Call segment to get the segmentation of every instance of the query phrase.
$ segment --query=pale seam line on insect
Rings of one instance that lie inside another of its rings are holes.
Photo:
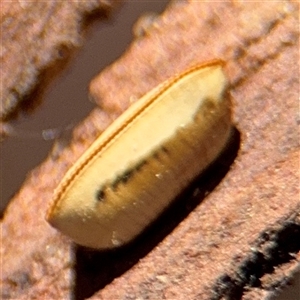
[[[154,95],[138,110],[129,118],[125,124],[121,124],[118,128],[116,128],[113,134],[109,135],[107,139],[89,155],[89,157],[80,164],[68,178],[64,179],[66,181],[61,182],[62,186],[60,186],[60,190],[57,194],[51,205],[48,215],[51,213],[51,208],[53,208],[62,196],[68,187],[71,183],[84,168],[92,161],[94,157],[122,132],[137,116],[156,100],[156,99],[173,85],[188,74],[193,72],[198,69],[207,67],[215,65],[222,65],[226,64],[221,60],[213,60],[206,63],[197,65],[189,68],[185,71],[176,75],[165,82],[164,81],[165,85],[160,88],[155,95]],[[138,100],[132,104],[133,106]],[[102,135],[100,134],[96,139]]]

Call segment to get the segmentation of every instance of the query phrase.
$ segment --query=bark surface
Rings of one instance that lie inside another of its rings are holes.
[[[1,289],[3,299],[70,299],[72,294],[75,299],[266,299],[276,293],[299,268],[300,251],[299,148],[299,122],[298,109],[299,87],[299,3],[286,1],[276,2],[177,2],[171,6],[136,40],[122,57],[93,80],[89,89],[93,97],[104,110],[96,110],[75,129],[71,145],[57,155],[50,155],[46,161],[31,172],[19,193],[13,198],[2,220],[2,232],[1,253],[2,258]],[[130,100],[137,98],[165,79],[191,65],[218,57],[226,61],[226,72],[231,83],[233,122],[236,128],[228,151],[221,156],[220,160],[182,196],[178,207],[174,206],[138,240],[126,249],[104,253],[95,252],[78,247],[47,224],[44,218],[54,190],[66,171],[109,123],[130,105]]]

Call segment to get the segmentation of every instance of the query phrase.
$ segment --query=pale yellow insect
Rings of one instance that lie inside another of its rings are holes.
[[[152,90],[135,103],[103,132],[67,173],[54,193],[54,201],[48,213],[47,220],[55,227],[81,245],[101,249],[108,249],[128,243],[138,235],[155,219],[159,216],[181,190],[189,184],[193,178],[206,168],[215,159],[225,146],[229,138],[231,126],[230,113],[230,102],[227,90],[227,82],[221,61],[212,61],[189,69],[181,74],[164,82]]]

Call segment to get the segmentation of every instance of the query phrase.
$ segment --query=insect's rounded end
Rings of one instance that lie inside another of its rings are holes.
[[[107,250],[118,247],[129,242],[132,238],[129,232],[124,234],[120,228],[125,228],[124,223],[121,227],[116,220],[118,217],[117,213],[115,214],[100,214],[96,206],[86,205],[84,208],[81,203],[73,199],[63,199],[59,201],[59,205],[55,204],[51,206],[46,215],[46,219],[49,224],[56,229],[72,239],[77,244],[86,247],[101,250]]]

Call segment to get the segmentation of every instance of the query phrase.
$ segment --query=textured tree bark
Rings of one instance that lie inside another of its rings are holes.
[[[190,2],[174,3],[149,27],[144,35],[136,40],[122,57],[93,80],[90,87],[91,94],[105,111],[96,110],[75,129],[71,145],[56,156],[52,155],[29,175],[23,187],[10,203],[2,221],[2,239],[1,246],[2,264],[1,281],[2,299],[69,299],[73,294],[76,299],[267,299],[276,293],[299,268],[300,251],[299,145],[297,117],[299,90],[299,3],[291,2]],[[233,121],[236,128],[229,148],[204,176],[200,178],[178,199],[178,205],[173,207],[141,237],[127,248],[105,253],[101,253],[77,247],[49,226],[44,219],[54,189],[66,171],[107,125],[129,105],[131,100],[136,99],[163,80],[191,65],[214,58],[220,58],[226,61],[226,71],[230,81],[233,106]]]
[[[85,18],[92,13],[107,14],[111,8],[115,5],[113,0],[64,1],[29,1],[25,0],[13,1],[6,1],[0,0],[1,49],[1,61],[0,120],[8,118],[12,113],[16,111],[17,106],[22,104],[35,90],[39,81],[39,89],[42,84],[46,84],[50,77],[55,75],[57,68],[66,63],[71,51],[82,44],[82,31],[84,30]]]

